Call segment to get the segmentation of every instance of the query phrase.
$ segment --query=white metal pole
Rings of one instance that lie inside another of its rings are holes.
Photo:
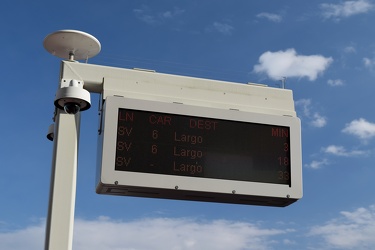
[[[73,231],[76,189],[77,162],[78,152],[78,143],[80,124],[80,113],[75,115],[67,114],[63,111],[57,110],[54,135],[54,142],[50,191],[48,214],[46,227],[45,250],[71,250],[73,241]]]
[[[71,250],[73,241],[73,231],[76,190],[77,172],[78,144],[80,125],[80,113],[74,114],[67,114],[63,111],[57,108],[55,117],[54,142],[49,203],[46,230],[45,249],[52,250]],[[79,60],[91,58],[99,53],[101,49],[100,43],[96,38],[89,34],[81,31],[73,30],[61,30],[50,34],[43,40],[43,45],[48,52],[61,58],[68,59],[75,64],[75,60]],[[60,79],[66,77],[72,81],[77,80],[84,80],[79,77],[68,78],[77,75],[75,71],[65,71],[64,63],[62,63],[60,74]],[[85,92],[75,90],[69,94],[73,94],[73,100],[76,96],[75,95],[84,93],[84,97],[83,101],[90,102],[89,93],[88,98]],[[60,108],[59,100],[54,104]],[[60,92],[62,89],[62,83],[60,82]],[[68,100],[72,97],[68,95]]]

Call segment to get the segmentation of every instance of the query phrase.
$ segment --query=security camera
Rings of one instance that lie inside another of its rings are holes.
[[[48,140],[53,141],[54,137],[54,124],[51,124],[48,128],[47,136],[46,136]]]
[[[73,102],[68,102],[66,103],[65,103],[64,107],[64,111],[68,114],[75,114],[79,112],[81,110],[80,105],[77,104]]]
[[[61,85],[62,87],[57,91],[54,103],[56,107],[63,110],[68,114],[76,114],[80,111],[88,110],[91,106],[90,101],[90,94],[87,90],[83,89],[83,81],[74,80],[69,80],[63,79]]]

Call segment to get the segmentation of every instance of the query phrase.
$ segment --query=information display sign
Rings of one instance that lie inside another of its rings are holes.
[[[270,183],[290,185],[290,127],[207,118],[119,108],[118,113],[115,165],[115,170],[158,174],[177,175],[184,176]]]
[[[300,126],[299,118],[202,107],[197,107],[173,103],[166,103],[115,97],[108,97],[106,101],[102,125],[100,161],[97,192],[102,193],[178,199],[205,200],[224,202],[280,206],[285,206],[302,197],[301,164]]]

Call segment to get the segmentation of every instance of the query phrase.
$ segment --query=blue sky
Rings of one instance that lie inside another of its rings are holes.
[[[52,153],[52,143],[46,139],[47,128],[52,121],[54,95],[57,89],[60,59],[48,54],[42,46],[43,39],[49,33],[63,29],[73,29],[85,31],[97,37],[102,45],[102,52],[88,63],[127,68],[135,67],[153,69],[159,72],[222,80],[241,83],[254,82],[279,87],[282,77],[287,77],[286,87],[293,90],[297,113],[302,122],[304,198],[286,208],[278,208],[96,195],[95,180],[97,125],[97,112],[95,107],[82,114],[74,237],[74,249],[301,249],[375,249],[375,116],[374,112],[375,74],[375,1],[367,0],[337,1],[275,1],[118,1],[33,1],[3,0],[0,10],[1,43],[2,47],[0,104],[4,108],[0,126],[0,249],[42,249],[44,242],[45,219],[47,212]],[[98,103],[98,96],[91,94],[93,107]]]

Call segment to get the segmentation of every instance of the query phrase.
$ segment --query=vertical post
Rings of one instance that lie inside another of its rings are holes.
[[[282,83],[282,89],[285,89],[286,85],[286,79],[288,78],[284,77],[283,77],[281,81]]]
[[[50,191],[48,214],[46,227],[45,250],[71,250],[73,241],[73,229],[76,191],[77,160],[78,154],[78,143],[80,124],[80,113],[75,115],[67,114],[63,111],[57,110],[54,135],[54,142]]]

